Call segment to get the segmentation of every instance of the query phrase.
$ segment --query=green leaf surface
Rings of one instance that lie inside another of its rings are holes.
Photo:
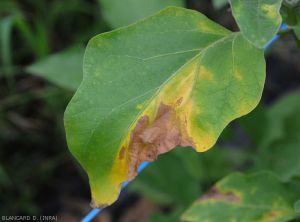
[[[122,0],[121,2],[118,0],[99,0],[104,19],[110,24],[112,28],[116,28],[128,25],[139,20],[151,15],[159,11],[168,6],[177,6],[184,7],[184,0]]]
[[[82,80],[82,65],[83,61],[84,49],[80,47],[69,49],[49,56],[43,59],[32,64],[25,69],[28,73],[40,76],[58,85],[67,89],[74,91],[78,88]]]
[[[255,221],[266,222],[284,222],[296,217],[293,207],[293,193],[286,188],[286,187],[277,177],[270,173],[264,172],[260,173],[247,175],[236,173],[230,175],[218,182],[208,193],[204,195],[197,201],[183,214],[182,219],[189,222],[221,222],[230,222],[234,221],[243,222],[251,222]]]
[[[137,174],[136,169],[141,162],[155,160],[157,155],[168,151],[178,146],[191,146],[200,152],[206,151],[214,145],[218,137],[229,122],[250,112],[260,100],[265,78],[265,63],[262,50],[255,48],[238,33],[232,33],[211,21],[203,15],[197,12],[181,8],[170,7],[151,17],[128,27],[94,37],[89,43],[85,53],[83,81],[67,108],[65,115],[65,125],[69,148],[88,173],[95,205],[100,206],[114,202],[118,196],[122,182],[132,180]]]
[[[270,107],[267,113],[267,115],[269,126],[265,128],[266,133],[257,156],[256,163],[257,161],[256,167],[260,169],[267,169],[272,171],[279,175],[284,181],[288,181],[294,177],[300,176],[300,90],[286,95]]]
[[[275,36],[278,31],[281,24],[282,19],[279,11],[283,0],[230,0],[233,15],[244,37],[257,47],[261,48],[265,45]]]

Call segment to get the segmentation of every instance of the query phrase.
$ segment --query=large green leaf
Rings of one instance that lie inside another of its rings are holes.
[[[229,222],[233,221],[244,222],[251,222],[255,221],[268,222],[284,222],[296,217],[296,215],[293,209],[293,203],[294,201],[292,197],[293,193],[271,173],[264,172],[250,175],[245,175],[236,173],[228,176],[220,181],[206,194],[197,201],[186,211],[182,217],[184,221],[193,222],[200,222],[204,221],[209,222]]]
[[[144,18],[157,12],[168,6],[179,6],[184,7],[184,0],[121,0],[123,1],[115,0],[99,0],[101,8],[104,19],[114,28],[119,28],[117,27],[128,25],[139,20]]]
[[[247,39],[257,47],[262,48],[267,43],[275,36],[279,29],[282,19],[279,11],[281,6],[282,0],[230,0],[231,4],[232,11],[235,18],[242,33],[245,37]]]
[[[77,89],[80,84],[82,80],[82,65],[83,61],[84,49],[80,47],[69,49],[49,56],[43,59],[32,64],[25,69],[29,73],[40,76],[58,85],[73,91]]]
[[[136,169],[141,162],[154,160],[158,154],[164,153],[177,146],[191,146],[200,152],[205,151],[214,145],[219,135],[230,121],[248,113],[256,106],[261,97],[265,76],[265,64],[262,50],[255,48],[238,33],[232,33],[209,20],[202,14],[186,9],[171,7],[145,20],[128,27],[96,36],[89,42],[84,59],[84,74],[83,81],[67,108],[65,115],[65,125],[69,148],[88,173],[94,202],[98,206],[109,204],[115,201],[119,193],[121,182],[131,180],[136,176]]]

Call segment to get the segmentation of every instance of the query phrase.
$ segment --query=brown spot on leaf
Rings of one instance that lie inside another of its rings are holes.
[[[180,106],[183,100],[183,97],[180,97],[176,102],[175,106],[176,104],[176,106]]]
[[[227,193],[220,192],[218,188],[217,187],[213,187],[213,188],[199,199],[200,202],[203,201],[210,199],[217,200],[223,200],[227,202],[239,202],[240,200],[240,199],[237,195],[232,192],[225,192]]]
[[[125,152],[126,150],[124,146],[123,145],[119,153],[119,159],[122,160],[125,156]]]
[[[127,177],[127,180],[131,180],[137,175],[137,171],[138,167],[142,162],[147,161],[154,161],[158,155],[169,151],[174,148],[178,146],[193,146],[193,142],[188,136],[186,130],[186,124],[184,124],[184,120],[182,120],[176,115],[176,111],[174,107],[166,105],[161,103],[156,114],[154,121],[151,124],[148,116],[143,116],[138,120],[136,125],[131,134],[128,151],[129,153],[129,165]]]

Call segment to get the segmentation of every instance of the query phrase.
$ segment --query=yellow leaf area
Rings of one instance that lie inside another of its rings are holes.
[[[176,147],[192,147],[199,152],[204,152],[213,146],[221,133],[228,123],[234,119],[250,112],[257,104],[261,95],[261,88],[252,96],[242,90],[237,95],[233,95],[235,89],[242,87],[249,78],[253,78],[246,72],[238,67],[239,62],[234,54],[236,41],[238,46],[243,48],[247,51],[252,49],[240,34],[232,34],[212,44],[201,52],[172,75],[159,89],[150,100],[139,106],[141,109],[140,113],[129,129],[127,134],[120,144],[118,154],[115,158],[112,170],[108,178],[102,182],[102,190],[92,190],[93,199],[96,206],[102,206],[104,202],[110,204],[115,201],[120,191],[120,187],[123,182],[132,180],[137,174],[138,166],[145,161],[154,161],[158,155],[167,152]],[[216,58],[215,68],[208,65],[214,64],[214,56],[216,51],[228,57],[221,59]]]

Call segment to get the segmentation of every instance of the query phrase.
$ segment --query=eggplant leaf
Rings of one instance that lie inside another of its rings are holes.
[[[258,47],[262,48],[275,36],[279,29],[282,21],[282,19],[279,11],[283,0],[230,0],[233,16],[234,16],[241,31],[245,38]]]
[[[130,26],[96,36],[89,42],[84,56],[83,81],[67,108],[65,115],[65,126],[69,148],[88,173],[95,206],[103,206],[113,203],[118,196],[122,183],[133,179],[137,174],[137,168],[141,162],[155,160],[158,154],[164,153],[178,146],[190,146],[200,152],[206,151],[214,145],[219,135],[230,121],[248,113],[255,107],[261,98],[265,77],[265,63],[262,50],[254,47],[238,33],[233,33],[211,21],[200,13],[182,8],[170,7],[147,19]]]

